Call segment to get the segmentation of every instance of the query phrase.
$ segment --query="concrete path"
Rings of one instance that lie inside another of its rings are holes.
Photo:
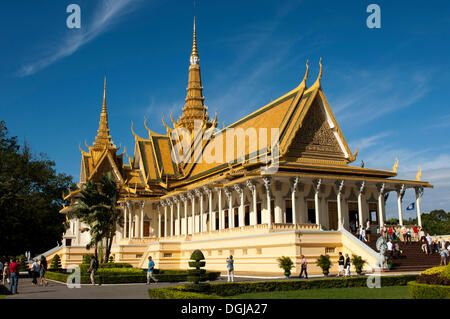
[[[31,278],[19,278],[18,295],[7,295],[6,299],[148,299],[148,288],[159,288],[180,285],[185,283],[153,283],[149,285],[143,284],[110,284],[91,286],[93,285],[81,285],[81,288],[68,288],[66,284],[55,281],[48,280],[48,286],[34,286],[31,282]],[[235,276],[235,282],[250,281],[286,280],[284,277],[267,277],[251,275],[246,276]],[[228,279],[223,275],[220,279],[213,282],[224,282]],[[308,278],[313,279],[324,277],[318,275],[312,275]],[[383,273],[380,275],[395,275],[392,273]],[[291,277],[290,280],[298,280],[298,277]],[[396,273],[396,275],[401,275],[407,273]]]

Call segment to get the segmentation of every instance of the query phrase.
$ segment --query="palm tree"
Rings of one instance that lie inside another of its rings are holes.
[[[122,226],[123,222],[120,211],[117,207],[117,197],[118,199],[117,185],[111,171],[103,175],[97,184],[92,180],[86,183],[80,193],[74,206],[73,214],[90,227],[82,229],[82,231],[89,231],[92,240],[86,245],[86,249],[95,248],[95,258],[98,259],[98,245],[106,239],[106,247],[105,260],[109,259],[112,243],[117,226]],[[103,263],[103,252],[100,260]]]

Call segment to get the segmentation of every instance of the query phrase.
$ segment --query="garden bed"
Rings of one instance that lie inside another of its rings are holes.
[[[450,265],[435,267],[428,269],[424,271],[417,276],[416,281],[409,282],[408,286],[411,297],[415,299],[450,299]]]
[[[193,285],[189,285],[164,288],[149,289],[149,296],[153,299],[209,299],[224,298],[242,294],[263,292],[300,290],[315,289],[341,288],[362,287],[367,287],[367,281],[368,277],[364,276],[360,277],[340,278],[333,278],[305,280],[271,281],[249,282],[225,283],[201,284],[197,286]],[[404,275],[400,276],[381,276],[381,287],[392,286],[406,286],[408,282],[415,279],[416,275]]]

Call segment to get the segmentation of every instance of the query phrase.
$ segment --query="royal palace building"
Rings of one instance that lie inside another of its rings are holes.
[[[217,116],[211,121],[204,100],[194,20],[193,43],[188,76],[187,94],[181,117],[176,121],[170,116],[170,125],[164,124],[166,132],[162,134],[152,131],[144,121],[149,136],[139,137],[130,126],[135,139],[134,153],[130,155],[126,150],[120,154],[110,135],[105,85],[98,132],[94,143],[85,150],[81,149],[81,168],[79,189],[71,192],[64,197],[73,205],[84,184],[90,180],[98,180],[106,172],[112,171],[120,192],[119,202],[123,218],[123,227],[118,225],[112,248],[113,261],[130,263],[137,267],[145,268],[148,256],[152,256],[159,269],[187,269],[187,262],[193,250],[201,249],[206,258],[207,269],[226,271],[225,259],[230,255],[234,256],[236,273],[280,273],[276,259],[282,256],[290,256],[295,264],[295,272],[300,270],[300,256],[305,255],[310,262],[310,272],[321,272],[313,262],[322,254],[328,254],[336,261],[339,252],[360,255],[369,262],[368,271],[377,267],[378,253],[352,235],[358,226],[370,224],[373,232],[386,221],[385,202],[388,196],[396,196],[399,224],[403,226],[402,199],[407,190],[415,193],[419,226],[421,201],[424,188],[433,186],[421,180],[419,174],[415,180],[396,179],[398,161],[391,171],[352,166],[358,154],[349,148],[321,86],[322,66],[314,83],[307,88],[308,64],[303,80],[296,88],[227,127],[219,128]],[[90,240],[86,227],[74,215],[70,205],[60,211],[67,215],[67,229],[61,245],[46,253],[50,259],[56,253],[62,257],[63,267],[80,263]]]

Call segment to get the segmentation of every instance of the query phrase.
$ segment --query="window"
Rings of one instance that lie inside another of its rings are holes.
[[[244,225],[246,226],[250,225],[250,208],[248,205],[244,207]]]

